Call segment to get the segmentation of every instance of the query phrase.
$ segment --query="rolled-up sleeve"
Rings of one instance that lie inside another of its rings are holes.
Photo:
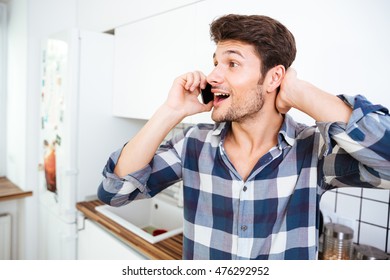
[[[321,123],[317,124],[325,142],[323,166],[322,167],[326,183],[333,187],[353,186],[360,187],[390,188],[390,119],[388,109],[381,105],[375,105],[368,101],[365,97],[360,95],[354,96],[340,95],[339,97],[354,110],[347,124],[339,122],[331,123]]]
[[[111,154],[103,170],[103,179],[98,188],[98,198],[103,202],[112,206],[122,206],[134,200],[152,197],[167,187],[181,180],[182,168],[181,156],[184,141],[185,141],[184,132],[178,134],[170,140],[160,146],[150,163],[141,169],[135,172],[119,178],[114,172],[115,167],[123,148],[116,151]]]

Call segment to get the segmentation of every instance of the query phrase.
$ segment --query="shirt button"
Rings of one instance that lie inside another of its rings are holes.
[[[246,225],[242,225],[241,228],[241,230],[246,231],[247,230],[247,226]]]
[[[245,192],[247,191],[247,187],[245,185],[243,188],[244,193]]]

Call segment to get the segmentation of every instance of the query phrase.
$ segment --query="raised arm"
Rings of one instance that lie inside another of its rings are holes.
[[[344,95],[336,96],[327,93],[304,81],[297,79],[295,70],[291,69],[287,72],[277,99],[276,105],[280,113],[284,113],[293,107],[309,115],[316,120],[319,129],[324,137],[324,143],[327,147],[324,151],[326,156],[322,158],[323,174],[329,188],[341,186],[381,188],[390,189],[390,117],[388,109],[381,105],[374,105],[363,96],[348,96]],[[335,150],[330,140],[331,138],[337,146]]]
[[[206,87],[206,76],[200,72],[190,72],[175,79],[168,96],[167,100],[159,108],[152,117],[140,131],[126,145],[123,149],[114,171],[117,176],[121,177],[134,172],[142,168],[149,163],[152,159],[159,146],[171,129],[179,123],[186,117],[198,113],[211,110],[212,106],[212,101],[207,106],[199,102],[198,97],[200,89]]]
[[[280,88],[276,102],[277,109],[281,113],[286,113],[290,108],[294,108],[305,113],[318,122],[332,122],[339,121],[347,123],[351,115],[352,111],[351,107],[344,103],[341,99],[336,96],[326,92],[305,81],[298,79],[296,71],[290,67],[287,71]]]

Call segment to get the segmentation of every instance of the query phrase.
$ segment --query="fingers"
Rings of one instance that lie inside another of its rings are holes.
[[[202,72],[198,71],[193,72],[189,72],[178,77],[174,81],[170,90],[167,98],[165,104],[171,109],[173,109],[178,112],[184,117],[211,110],[214,102],[209,102],[207,105],[202,103],[199,99],[200,90],[205,88],[207,83],[206,76]]]
[[[202,72],[198,71],[193,71],[195,72],[190,72],[184,75],[185,84],[184,86],[185,90],[190,91],[188,92],[193,92],[197,89],[204,89],[207,83],[206,77]]]

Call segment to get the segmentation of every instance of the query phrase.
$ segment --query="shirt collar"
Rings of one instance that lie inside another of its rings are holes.
[[[292,146],[295,144],[295,140],[297,133],[297,132],[299,125],[292,118],[292,117],[286,114],[285,116],[284,114],[284,119],[283,123],[279,132],[278,141],[279,146],[281,147],[285,146],[281,143],[284,142],[290,146]],[[220,136],[221,140],[223,141],[229,128],[230,128],[231,124],[230,122],[224,122],[220,123],[215,123],[214,128],[212,134],[214,136]]]
[[[282,143],[280,143],[283,139],[288,145],[292,146],[295,144],[295,140],[297,133],[297,124],[292,118],[292,117],[287,114],[285,115],[284,116],[284,120],[281,129],[280,128],[278,139],[280,145]]]
[[[214,124],[214,128],[212,134],[214,136],[221,136],[221,138],[224,138],[229,127],[230,127],[230,123],[224,122],[220,123],[216,123]]]

